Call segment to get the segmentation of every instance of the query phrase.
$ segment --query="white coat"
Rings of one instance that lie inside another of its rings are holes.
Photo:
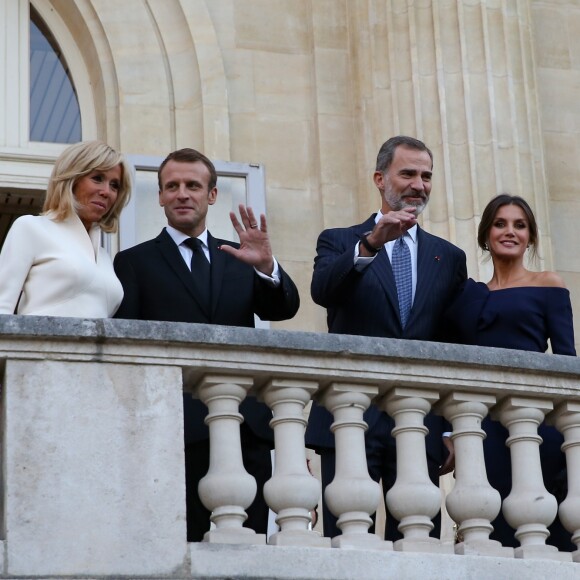
[[[26,215],[17,219],[9,231],[0,255],[0,314],[14,314],[98,318],[111,317],[120,305],[123,295],[122,287],[114,272],[110,257],[100,245],[100,228],[95,224],[88,233],[79,217],[75,214],[63,221],[57,223],[48,215],[38,216]]]

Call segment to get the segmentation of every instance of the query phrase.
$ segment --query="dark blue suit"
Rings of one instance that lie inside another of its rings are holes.
[[[312,297],[316,303],[326,308],[329,332],[335,333],[418,340],[437,340],[441,332],[440,323],[443,314],[466,279],[466,260],[464,252],[450,243],[418,228],[417,281],[415,296],[409,319],[405,328],[401,326],[396,286],[390,262],[385,250],[381,250],[369,266],[360,272],[354,269],[354,249],[362,234],[373,229],[376,220],[374,215],[363,223],[352,227],[326,230],[319,236],[311,289]],[[373,405],[365,413],[364,418],[369,426],[365,436],[370,475],[377,481],[382,477],[386,493],[395,480],[395,445],[390,434],[392,419]],[[325,460],[324,452],[334,448],[334,437],[330,430],[332,415],[321,406],[313,405],[306,434],[307,445],[321,452],[323,464]],[[427,438],[427,450],[432,474],[442,462],[441,418],[428,416],[426,422],[431,434]],[[394,539],[393,526],[389,526],[387,538]],[[325,527],[325,535],[334,535],[337,530],[327,532]],[[334,518],[325,512],[325,520]],[[323,487],[332,480],[323,481]]]
[[[158,237],[117,254],[114,261],[115,271],[123,286],[124,298],[115,316],[119,318],[217,324],[232,326],[254,327],[254,313],[264,320],[282,320],[294,317],[299,307],[299,296],[296,286],[280,266],[280,286],[274,288],[256,274],[252,267],[217,249],[222,245],[240,246],[233,242],[217,239],[208,234],[208,243],[211,260],[211,308],[209,312],[203,308],[190,272],[175,242],[164,229]],[[188,541],[201,540],[205,531],[209,529],[209,513],[201,503],[197,494],[197,484],[207,471],[209,459],[209,433],[204,421],[208,409],[202,402],[187,395],[184,399],[184,424],[186,451],[187,506],[188,510]],[[264,509],[267,517],[267,507],[261,494],[262,485],[271,475],[269,450],[272,446],[273,434],[269,426],[272,415],[267,406],[248,396],[239,408],[244,418],[241,431],[246,469],[258,480],[258,496],[248,511],[249,518],[246,523],[258,531],[265,532],[262,522]],[[253,448],[259,448],[256,457],[250,457]],[[254,510],[261,514],[254,517]]]

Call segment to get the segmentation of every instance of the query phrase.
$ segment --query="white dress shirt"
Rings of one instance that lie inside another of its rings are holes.
[[[188,268],[191,269],[191,261],[193,254],[193,250],[183,242],[191,237],[169,225],[165,227],[167,232],[176,244]],[[274,268],[271,276],[266,275],[254,268],[255,272],[262,278],[270,283],[274,287],[279,286],[280,282],[279,265],[274,257]],[[207,241],[208,235],[207,227],[197,238],[201,241],[203,250],[207,260],[211,263],[209,248]]]

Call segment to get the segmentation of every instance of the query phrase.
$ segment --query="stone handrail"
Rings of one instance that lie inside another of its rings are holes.
[[[469,346],[336,335],[157,322],[4,316],[0,316],[0,362],[2,373],[3,549],[0,553],[0,577],[23,576],[126,575],[224,578],[232,575],[233,562],[246,576],[263,577],[372,577],[388,564],[404,575],[426,562],[447,577],[465,577],[472,566],[500,565],[509,573],[530,577],[558,567],[559,578],[578,575],[579,552],[561,553],[546,544],[547,527],[558,513],[577,546],[580,542],[580,362],[577,358]],[[255,483],[242,467],[238,405],[248,393],[259,396],[272,408],[276,456],[275,470],[263,493],[277,517],[279,531],[268,539],[242,527],[244,511],[253,498]],[[209,472],[200,485],[200,497],[212,512],[213,527],[202,544],[186,544],[182,408],[183,389],[207,403],[212,451]],[[400,519],[403,538],[393,545],[367,532],[380,498],[378,486],[369,478],[364,457],[364,411],[372,401],[394,417],[398,455],[397,482],[386,496],[390,510]],[[303,410],[312,397],[333,411],[337,458],[336,477],[326,493],[329,504],[338,516],[342,534],[330,542],[309,529],[309,513],[319,498],[319,484],[306,470]],[[464,539],[453,547],[428,536],[441,496],[427,474],[423,418],[432,409],[452,422],[456,454],[456,484],[446,504]],[[514,551],[489,540],[490,524],[501,508],[498,493],[486,483],[481,422],[490,410],[509,429],[512,464],[518,467],[511,494],[504,502],[504,515],[515,528],[521,546]],[[559,507],[544,487],[540,468],[538,426],[545,418],[563,432],[568,469],[568,496]],[[247,569],[237,545],[260,559]],[[302,563],[280,568],[282,554],[293,554]]]

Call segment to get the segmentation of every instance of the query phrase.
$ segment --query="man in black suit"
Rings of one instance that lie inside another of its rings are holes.
[[[328,329],[333,333],[420,340],[436,340],[439,335],[441,317],[466,278],[466,260],[464,252],[447,241],[427,233],[418,226],[417,218],[428,202],[431,189],[433,159],[431,151],[420,140],[399,135],[384,143],[378,154],[374,182],[381,195],[381,210],[363,223],[352,227],[324,230],[318,240],[311,291],[314,301],[327,309]],[[394,484],[396,476],[395,440],[391,435],[393,420],[372,404],[363,417],[369,426],[365,436],[369,473],[376,482],[382,478],[385,493]],[[323,488],[334,478],[334,437],[330,430],[332,415],[321,406],[313,405],[306,434],[307,445],[321,453]],[[396,280],[392,266],[393,247],[397,241],[407,244],[410,256],[409,288],[410,312],[402,319]],[[428,465],[431,477],[436,482],[442,457],[441,432],[441,419],[431,415],[425,420],[431,434],[427,438]],[[334,515],[323,505],[324,533],[331,538],[340,533]],[[394,540],[400,537],[395,525],[388,523],[385,539]]]
[[[217,175],[213,163],[204,155],[192,149],[181,149],[170,154],[162,163],[158,171],[159,201],[166,214],[168,225],[156,238],[119,253],[114,260],[115,270],[124,288],[123,302],[116,314],[117,318],[204,323],[249,327],[254,327],[254,313],[264,320],[282,320],[294,317],[299,307],[298,289],[272,256],[265,216],[261,215],[259,224],[251,209],[240,205],[240,222],[232,212],[230,217],[241,243],[213,238],[206,228],[206,218],[209,206],[215,203],[217,195]],[[207,407],[187,394],[184,398],[187,530],[188,541],[201,541],[210,524],[210,513],[201,502],[197,490],[199,481],[207,473],[209,465],[209,432],[203,420],[207,413]],[[245,419],[241,426],[242,448],[245,468],[257,479],[258,493],[249,509],[246,524],[260,534],[267,531],[268,509],[262,494],[263,485],[271,476],[270,452],[274,438],[269,425],[271,411],[253,397],[247,397],[239,408]]]

